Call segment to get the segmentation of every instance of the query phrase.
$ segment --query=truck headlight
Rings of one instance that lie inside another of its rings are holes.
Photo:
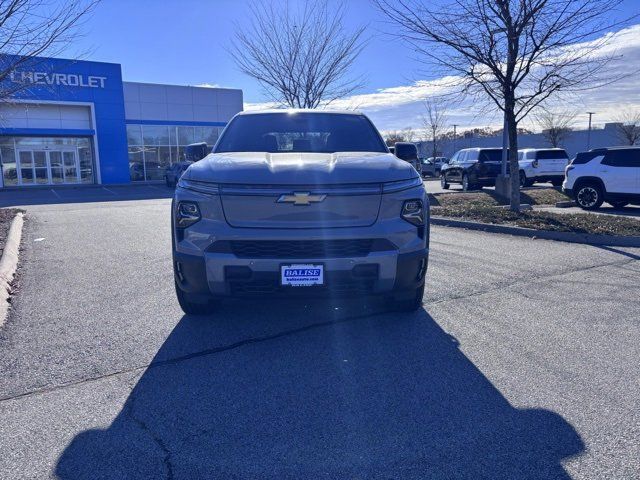
[[[387,182],[382,185],[382,193],[392,193],[420,186],[423,186],[423,181],[420,177],[416,177],[411,179],[398,181]]]
[[[185,201],[180,201],[176,209],[176,226],[180,228],[185,228],[190,226],[197,222],[201,219],[200,211],[197,203]]]
[[[422,200],[418,199],[405,201],[402,208],[401,217],[406,221],[416,226],[420,226],[424,225],[424,208]]]
[[[214,183],[185,179],[183,174],[180,178],[178,182],[178,187],[194,191],[200,193],[208,194],[212,194],[216,195],[219,194],[219,185]]]

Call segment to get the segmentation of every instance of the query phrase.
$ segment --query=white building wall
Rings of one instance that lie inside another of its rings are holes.
[[[125,115],[127,120],[141,120],[164,121],[170,123],[174,121],[187,122],[227,122],[237,113],[243,110],[243,103],[242,90],[232,89],[163,85],[132,82],[123,82],[125,106]]]
[[[606,124],[604,128],[592,129],[590,138],[587,130],[580,130],[572,131],[562,143],[561,147],[565,149],[571,158],[579,152],[589,149],[617,146],[623,145],[615,124]],[[502,148],[502,136],[482,137],[461,134],[455,142],[451,139],[439,141],[437,148],[442,155],[450,158],[456,151],[463,148],[482,147]],[[519,135],[518,140],[519,148],[550,148],[549,144],[543,135],[539,133]],[[432,146],[431,142],[417,142],[420,155],[426,157],[431,156]]]
[[[30,128],[53,129],[92,129],[92,119],[90,107],[86,106],[44,103],[5,103],[0,106],[0,128]]]

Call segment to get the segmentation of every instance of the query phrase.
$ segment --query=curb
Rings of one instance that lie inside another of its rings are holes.
[[[575,207],[578,205],[572,200],[568,201],[564,201],[556,202],[555,207],[558,208],[568,208]]]
[[[17,268],[19,252],[19,248],[22,234],[23,222],[23,213],[20,212],[16,214],[11,223],[2,256],[0,259],[0,328],[4,324],[10,307],[9,300],[11,290],[10,286],[15,274]]]
[[[431,217],[431,223],[435,225],[494,233],[507,234],[515,236],[526,237],[534,239],[542,239],[601,246],[640,247],[640,236],[622,236],[591,234],[586,234],[540,230],[512,226],[500,225],[458,220],[442,217]]]

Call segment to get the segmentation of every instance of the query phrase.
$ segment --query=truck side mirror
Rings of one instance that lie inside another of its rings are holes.
[[[399,143],[401,142],[395,144],[395,155],[399,158],[406,161],[417,160],[418,156],[418,153],[416,145],[412,143],[405,142]]]

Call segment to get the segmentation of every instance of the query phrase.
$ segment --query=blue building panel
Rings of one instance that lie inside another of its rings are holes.
[[[65,103],[70,102],[92,103],[95,119],[95,133],[98,139],[98,153],[101,183],[129,183],[128,161],[122,76],[120,64],[49,58],[34,58],[20,63],[3,85],[4,89],[15,90],[13,97],[17,99],[48,101]],[[48,131],[52,135],[77,135],[77,132],[69,130]],[[15,63],[17,57],[3,56],[1,62]],[[33,129],[28,133],[39,134],[38,129]],[[0,130],[4,135],[11,132]]]
[[[62,183],[91,183],[114,184],[131,183],[131,171],[135,181],[160,181],[165,167],[183,158],[186,146],[195,141],[205,141],[212,146],[231,117],[242,109],[242,90],[123,82],[120,64],[53,58],[26,58],[0,54],[0,68],[11,70],[11,74],[0,82],[4,94],[25,102],[25,106],[7,104],[11,120],[0,127],[0,181],[0,187],[14,187],[60,183],[60,173],[50,160],[52,152],[70,145],[78,145],[76,152],[77,175],[64,173]],[[29,151],[45,151],[47,171],[45,176],[23,158],[29,158]],[[139,133],[127,138],[127,126],[139,126]],[[63,142],[51,137],[69,137]],[[39,137],[41,143],[25,137]],[[93,160],[93,171],[88,167]],[[142,179],[139,172],[145,172]]]

